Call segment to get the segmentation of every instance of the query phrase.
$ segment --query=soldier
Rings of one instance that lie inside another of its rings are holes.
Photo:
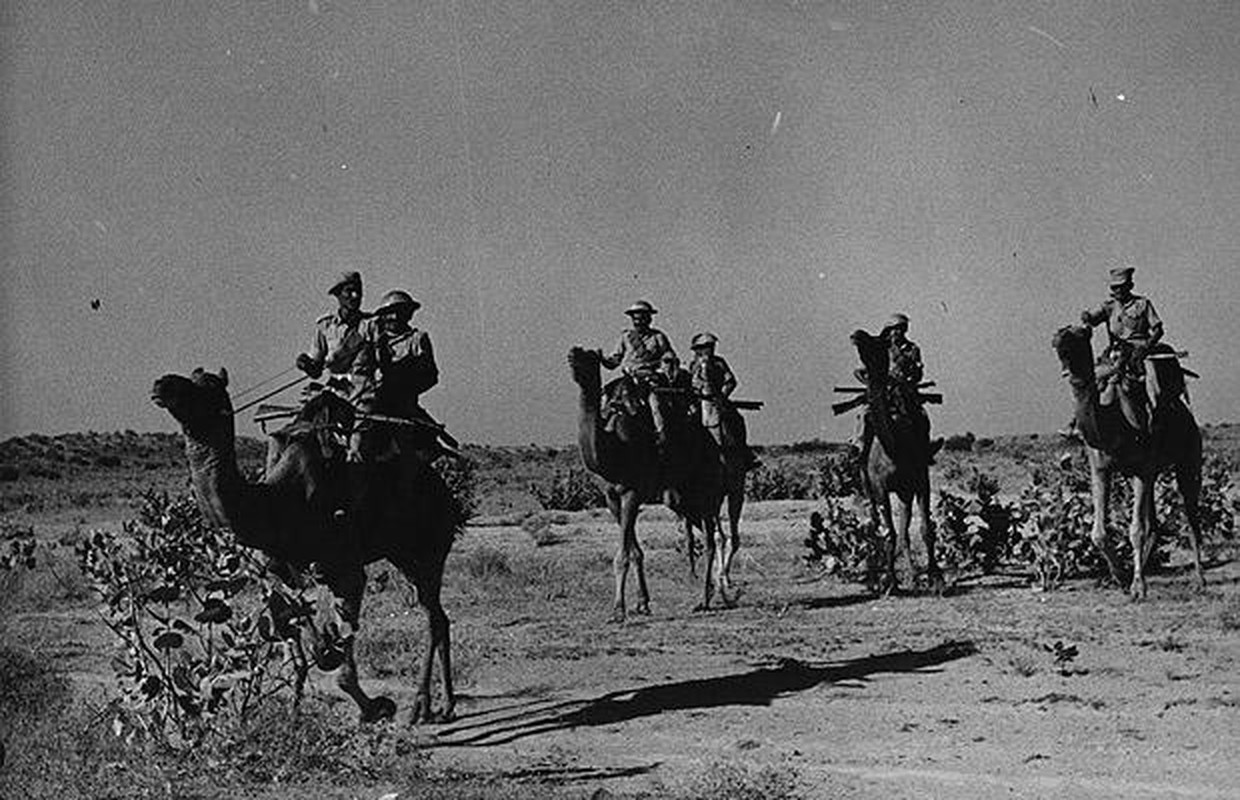
[[[631,318],[632,327],[623,331],[618,345],[612,355],[602,354],[601,363],[609,369],[620,368],[647,396],[647,401],[651,410],[655,431],[656,443],[661,450],[666,442],[666,429],[660,406],[651,389],[664,383],[660,368],[662,356],[668,352],[674,352],[669,339],[663,332],[652,327],[652,317],[657,311],[650,303],[640,299],[623,312]]]
[[[690,342],[694,354],[689,369],[693,387],[699,399],[701,411],[701,421],[721,448],[740,454],[746,470],[755,468],[759,463],[747,444],[747,433],[742,415],[731,405],[728,399],[736,387],[737,381],[726,360],[716,354],[717,337],[711,333],[698,333]]]
[[[910,319],[905,313],[894,313],[879,334],[887,339],[888,345],[889,367],[889,383],[906,412],[913,416],[928,440],[930,428],[929,418],[919,397],[918,391],[924,376],[924,366],[919,346],[907,337]],[[861,429],[859,449],[863,456],[867,453],[874,435],[869,423],[867,410],[863,410],[858,423]],[[942,444],[942,440],[931,442],[931,464],[935,454]],[[858,378],[864,382],[868,379],[862,369],[857,371]]]
[[[412,316],[422,305],[405,291],[393,290],[384,295],[374,313],[377,319],[375,349],[380,377],[376,391],[376,411],[380,414],[423,422],[426,426],[395,431],[394,437],[402,451],[418,455],[424,463],[429,463],[442,452],[448,452],[438,443],[438,434],[442,427],[420,404],[420,395],[438,384],[439,374],[429,334],[410,324]]]
[[[1164,335],[1163,325],[1149,298],[1132,293],[1134,266],[1124,266],[1110,269],[1110,296],[1100,306],[1082,311],[1081,319],[1084,324],[1092,327],[1106,322],[1109,344],[1099,356],[1098,363],[1103,366],[1104,380],[1117,388],[1121,405],[1127,419],[1144,437],[1150,434],[1150,403],[1157,404],[1156,387],[1147,395],[1145,358]]]
[[[295,361],[296,367],[317,380],[326,370],[331,376],[327,383],[360,410],[369,411],[373,402],[375,359],[373,344],[373,321],[361,311],[362,279],[357,271],[348,271],[341,274],[327,292],[337,298],[338,308],[334,313],[325,314],[316,321],[314,339],[310,351],[298,354]],[[363,431],[356,425],[348,444],[347,460],[355,464],[365,460]]]

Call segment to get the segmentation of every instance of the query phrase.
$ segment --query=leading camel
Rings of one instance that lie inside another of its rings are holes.
[[[909,538],[909,530],[914,507],[918,510],[927,557],[927,577],[933,592],[943,592],[943,580],[935,554],[936,538],[929,507],[930,486],[929,467],[933,452],[928,430],[902,403],[916,400],[895,398],[889,377],[889,346],[886,338],[858,330],[851,337],[866,371],[866,413],[875,435],[864,461],[862,479],[875,521],[881,520],[884,531],[884,547],[886,578],[885,592],[895,592],[899,588],[895,565],[898,547],[905,553],[911,573],[915,573]],[[897,513],[893,514],[893,497]]]
[[[610,428],[604,422],[602,407],[601,357],[598,351],[572,347],[567,357],[573,378],[579,389],[578,442],[585,468],[604,479],[606,500],[621,532],[621,542],[613,561],[614,593],[612,621],[622,621],[626,614],[625,592],[630,567],[636,572],[638,597],[633,614],[649,615],[649,594],[644,568],[644,554],[636,535],[636,521],[642,502],[657,502],[661,496],[663,479],[652,425],[645,397],[627,380],[618,381],[612,403],[619,410]],[[669,505],[685,518],[687,525],[699,524],[710,538],[718,531],[718,510],[723,500],[721,463],[717,458],[702,469],[688,469],[684,474],[688,482],[674,487]],[[708,607],[715,586],[726,594],[723,571],[708,568],[702,608]],[[711,563],[724,564],[717,552]]]
[[[1141,437],[1122,411],[1120,401],[1105,405],[1100,402],[1090,328],[1082,326],[1066,326],[1055,334],[1051,343],[1069,379],[1076,403],[1076,423],[1086,445],[1090,467],[1094,514],[1091,538],[1103,555],[1113,579],[1123,586],[1118,564],[1107,540],[1106,529],[1110,476],[1117,473],[1131,478],[1133,501],[1129,535],[1133,553],[1133,575],[1129,591],[1133,599],[1143,599],[1147,593],[1145,568],[1153,547],[1154,487],[1159,470],[1173,467],[1187,517],[1197,586],[1205,585],[1199,550],[1202,441],[1198,425],[1183,399],[1183,371],[1170,348],[1160,346],[1149,363],[1162,387],[1154,414],[1156,435],[1151,439]]]
[[[445,721],[453,718],[455,701],[451,676],[449,622],[440,601],[444,564],[454,538],[464,523],[463,512],[446,483],[433,469],[393,466],[385,478],[378,471],[366,508],[355,509],[363,541],[347,546],[343,526],[333,519],[332,484],[312,426],[293,426],[272,436],[265,475],[257,484],[243,478],[236,463],[233,409],[227,391],[227,372],[215,374],[197,368],[190,377],[168,374],[155,380],[151,397],[180,423],[185,441],[195,498],[207,521],[229,528],[242,544],[263,551],[275,562],[303,573],[315,562],[323,572],[322,579],[339,601],[343,619],[356,629],[366,580],[364,564],[385,558],[413,583],[428,620],[428,644],[419,679],[412,721]],[[359,686],[351,636],[341,643],[343,663],[336,682],[358,705],[364,722],[393,716],[397,707],[388,697],[369,697]],[[431,705],[431,670],[438,653],[445,701],[442,710],[436,714]]]

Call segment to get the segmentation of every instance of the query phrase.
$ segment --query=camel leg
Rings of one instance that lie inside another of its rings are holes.
[[[1133,554],[1133,575],[1129,593],[1133,600],[1141,600],[1147,596],[1147,588],[1144,570],[1147,554],[1148,539],[1152,539],[1149,528],[1149,511],[1152,504],[1153,476],[1133,476],[1132,483],[1133,500],[1132,511],[1132,518],[1129,528],[1129,536]]]
[[[703,556],[705,571],[703,586],[703,601],[692,609],[695,613],[709,610],[715,587],[719,560],[717,530],[712,525],[708,517],[702,520],[703,538],[705,545]]]
[[[355,635],[346,635],[340,644],[341,654],[343,661],[337,679],[337,686],[352,698],[360,709],[362,722],[371,722],[392,717],[396,710],[395,703],[386,697],[369,697],[360,687],[354,652]],[[366,579],[364,568],[360,564],[349,568],[332,577],[328,584],[335,598],[339,615],[355,632],[358,628],[361,605]]]
[[[680,521],[684,531],[684,539],[687,551],[690,573],[692,578],[697,578],[696,565],[696,543],[694,535],[694,527],[687,516],[681,515]]]
[[[1176,466],[1177,485],[1184,502],[1185,511],[1189,526],[1189,536],[1194,558],[1195,580],[1198,589],[1204,589],[1206,583],[1202,565],[1199,545],[1200,535],[1201,460],[1199,451],[1196,457],[1182,460]]]
[[[1094,519],[1090,535],[1091,539],[1102,555],[1112,578],[1118,586],[1123,586],[1123,578],[1114,554],[1109,545],[1106,528],[1107,508],[1109,493],[1109,474],[1104,470],[1091,464],[1091,491],[1094,509]]]
[[[890,494],[884,492],[878,508],[881,515],[884,563],[886,574],[887,585],[880,593],[884,595],[889,595],[897,592],[899,588],[899,582],[896,569],[897,545],[897,536],[896,529],[893,519],[893,512]]]
[[[406,573],[418,575],[415,581],[419,602],[424,608],[428,626],[427,630],[428,642],[424,659],[419,672],[418,688],[411,720],[415,724],[421,721],[434,722],[448,722],[455,718],[455,696],[452,679],[450,636],[450,623],[441,603],[442,563],[439,571],[429,570]],[[433,668],[436,655],[439,661],[444,699],[443,710],[437,713],[433,710],[431,685]]]
[[[936,551],[937,537],[930,511],[929,486],[928,475],[926,480],[916,491],[915,500],[920,516],[922,540],[926,549],[927,565],[927,578],[930,590],[936,595],[943,595],[945,588],[944,581],[936,557]]]
[[[744,487],[743,478],[740,486],[729,490],[726,497],[728,520],[729,527],[727,541],[728,546],[723,567],[725,580],[730,588],[730,578],[732,563],[740,546],[739,525],[744,502]]]
[[[625,590],[630,564],[636,570],[638,584],[638,602],[634,610],[635,614],[649,614],[649,596],[644,571],[643,554],[636,536],[636,520],[640,507],[640,502],[636,491],[629,490],[621,493],[618,504],[619,520],[621,531],[621,543],[614,560],[613,567],[615,582],[615,594],[611,621],[618,622],[625,619]]]

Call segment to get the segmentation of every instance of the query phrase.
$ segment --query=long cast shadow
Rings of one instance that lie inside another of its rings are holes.
[[[873,674],[938,671],[931,668],[976,654],[976,647],[969,641],[949,641],[926,650],[906,650],[819,666],[788,658],[739,674],[661,684],[607,693],[592,699],[550,703],[538,708],[496,718],[485,712],[480,720],[454,724],[438,732],[435,746],[448,747],[498,745],[554,731],[583,727],[610,725],[669,711],[713,708],[727,706],[768,706],[776,698],[810,689],[825,683],[864,682]]]

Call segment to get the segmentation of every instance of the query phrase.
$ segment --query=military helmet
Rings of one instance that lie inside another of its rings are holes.
[[[894,313],[884,326],[883,330],[886,330],[894,328],[901,328],[907,330],[909,323],[909,317],[902,313]]]
[[[1126,284],[1132,282],[1135,269],[1132,265],[1113,268],[1109,270],[1110,278],[1110,286],[1117,286]]]
[[[381,299],[379,304],[374,313],[378,315],[393,313],[397,313],[403,310],[407,310],[411,313],[421,307],[421,304],[405,291],[397,289],[387,292]]]
[[[360,293],[362,286],[362,280],[359,272],[355,271],[345,271],[339,274],[328,290],[328,294],[333,295],[337,295],[344,286],[351,284],[355,284]]]
[[[712,333],[706,332],[695,335],[691,341],[691,349],[696,349],[704,347],[713,346],[718,342],[718,337]]]
[[[658,313],[656,309],[646,300],[638,300],[625,310],[625,314],[631,315],[639,313],[643,313],[652,315]]]

